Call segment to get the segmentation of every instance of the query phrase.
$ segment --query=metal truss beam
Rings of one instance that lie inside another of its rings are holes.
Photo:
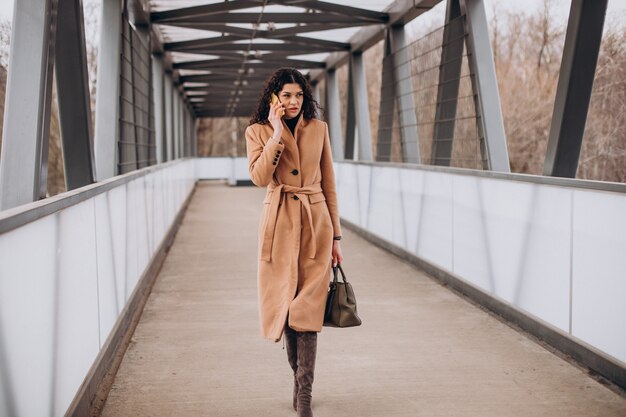
[[[326,12],[326,15],[335,14],[349,16],[353,18],[376,21],[383,24],[389,20],[389,15],[384,12],[378,12],[355,7],[315,0],[276,0],[271,3],[301,7]]]
[[[572,0],[562,59],[546,156],[544,164],[544,175],[575,178],[577,170],[592,89],[601,41],[608,0]]]
[[[164,92],[165,72],[162,56],[153,54],[152,59],[152,83],[154,102],[155,143],[156,149],[156,162],[161,163],[167,161],[165,137],[166,135],[165,112],[165,90]]]
[[[390,26],[391,44],[393,53],[394,78],[395,94],[398,107],[398,111],[400,127],[400,134],[403,156],[403,161],[409,163],[420,163],[419,146],[419,141],[413,94],[405,94],[414,90],[411,75],[411,67],[408,48],[407,47],[404,26]]]
[[[358,131],[358,161],[372,161],[371,138],[371,130],[369,113],[368,94],[363,57],[361,53],[353,53],[350,64],[351,80],[355,114],[355,121]]]
[[[255,73],[255,77],[248,77],[241,80],[238,78],[238,74],[226,75],[222,75],[218,74],[214,75],[210,74],[196,74],[194,75],[180,76],[180,83],[191,82],[204,82],[229,83],[234,86],[236,86],[236,83],[246,81],[248,84],[253,83],[262,84],[265,80],[265,76],[259,76]]]
[[[390,30],[388,30],[385,39],[382,66],[382,75],[380,95],[380,102],[379,110],[376,161],[391,161],[391,148],[393,133],[393,123],[396,105],[394,69],[390,36]]]
[[[35,201],[46,196],[48,147],[54,53],[57,1],[21,0],[15,3],[11,43],[11,60],[7,78],[2,149],[0,164],[0,210],[4,210]]]
[[[168,20],[157,23],[170,25],[193,24],[226,24],[230,23],[243,24],[272,23],[282,24],[289,23],[302,23],[306,24],[315,23],[352,23],[358,19],[353,16],[345,15],[321,13],[264,13],[261,15],[258,13],[223,13],[199,16],[192,16],[184,19]],[[368,20],[360,23],[372,23]],[[379,22],[384,24],[384,19]]]
[[[308,47],[314,46],[318,46],[326,49],[327,50],[341,50],[350,51],[350,44],[348,43],[328,40],[318,39],[313,38],[304,36],[294,36],[281,36],[280,40],[294,44],[300,45]]]
[[[273,31],[269,31],[259,30],[255,31],[251,29],[244,28],[222,24],[213,23],[175,22],[167,23],[167,25],[178,27],[218,32],[246,36],[249,38],[264,38],[271,39],[280,38],[284,36],[302,34],[300,33],[312,32],[361,26],[368,24],[377,24],[372,22],[352,21],[353,22],[335,23],[312,23],[304,25],[300,25],[277,29]]]
[[[488,25],[485,12],[484,0],[461,0],[461,6],[465,9],[468,57],[470,72],[475,75],[471,78],[474,93],[479,132],[479,141],[482,137],[482,152],[487,165],[483,169],[502,172],[510,172],[510,167],[505,133],[493,57],[488,30]]]
[[[335,160],[344,160],[343,137],[341,127],[341,121],[340,114],[341,110],[339,96],[339,91],[335,69],[327,72],[325,85],[326,89],[326,107],[327,109],[329,133],[330,137],[333,156]]]
[[[117,175],[117,165],[118,159],[116,142],[119,135],[119,104],[121,53],[122,9],[122,0],[105,0],[102,6],[98,60],[99,73],[97,83],[95,135],[95,145],[96,179],[100,181]]]
[[[171,75],[166,73],[164,80],[164,87],[165,127],[165,150],[166,160],[170,161],[174,159],[174,126],[173,119],[174,115],[173,94],[173,84]]]
[[[55,66],[60,123],[66,186],[67,190],[75,189],[94,182],[93,133],[91,123],[91,111],[83,16],[81,0],[60,0],[58,8],[55,56]]]
[[[354,91],[354,85],[352,63],[352,58],[349,62],[348,73],[348,79],[347,106],[346,111],[345,138],[344,158],[348,160],[354,160],[355,141],[356,121]]]
[[[388,26],[401,25],[409,22],[421,14],[429,10],[442,0],[396,0],[382,11],[390,16],[386,24]],[[362,28],[350,38],[351,52],[362,52],[375,44],[384,38],[384,33],[385,27],[381,25]],[[345,64],[349,61],[350,53],[337,52],[330,55],[326,60],[327,68],[336,68]],[[315,70],[310,72],[312,81],[319,81],[325,76],[324,71],[319,70]]]
[[[176,63],[173,66],[174,69],[191,69],[200,70],[221,69],[225,69],[229,70],[238,69],[242,67],[246,69],[257,69],[261,68],[266,69],[271,69],[275,68],[279,65],[289,66],[301,68],[324,68],[325,64],[324,62],[301,60],[295,59],[273,60],[268,60],[264,59],[260,62],[247,62],[243,63],[240,61],[225,62],[220,59],[211,59],[213,60],[191,61]]]
[[[205,47],[178,49],[168,49],[168,51],[175,51],[199,54],[218,55],[235,51],[246,52],[249,50],[253,53],[257,51],[271,51],[285,53],[282,55],[295,54],[301,54],[304,48],[300,45],[296,45],[287,43],[254,43],[249,46],[246,44],[229,44],[212,47]],[[339,50],[336,48],[331,48],[312,45],[313,46],[307,48],[307,53],[318,53],[329,52]],[[243,55],[239,58],[243,60]]]
[[[439,80],[431,157],[431,165],[449,166],[451,160],[460,80],[463,52],[465,41],[464,35],[465,31],[461,18],[462,14],[460,0],[449,0],[447,4],[445,23],[443,34],[442,50],[439,71]]]
[[[174,42],[168,42],[163,44],[164,50],[169,51],[183,51],[189,48],[197,48],[210,47],[220,45],[228,45],[236,41],[249,39],[248,37],[237,35],[226,35],[224,36],[219,36],[208,38],[197,39]]]
[[[230,0],[232,1],[204,5],[177,9],[151,13],[151,21],[154,23],[159,23],[171,20],[179,19],[183,19],[194,16],[209,16],[213,14],[259,6],[259,2],[254,0]]]

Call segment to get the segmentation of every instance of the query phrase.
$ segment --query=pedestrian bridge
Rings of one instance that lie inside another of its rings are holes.
[[[626,184],[575,179],[607,2],[594,0],[572,1],[543,175],[512,174],[483,0],[448,0],[443,26],[420,41],[406,42],[404,26],[427,15],[439,0],[373,2],[361,8],[320,1],[267,1],[189,2],[183,9],[167,0],[103,1],[94,130],[92,126],[80,0],[18,1],[15,6],[11,49],[33,53],[12,53],[9,68],[0,169],[0,416],[291,416],[291,373],[282,346],[259,338],[256,291],[257,235],[264,191],[251,185],[238,118],[250,115],[264,79],[279,65],[306,69],[317,100],[324,103],[331,138],[343,231],[344,268],[355,289],[362,326],[348,329],[324,328],[320,335],[312,408],[317,417],[458,416],[626,416],[626,220]],[[53,71],[57,92],[66,192],[49,197],[46,175]],[[199,157],[198,118],[226,118],[232,121],[233,152],[223,157]],[[372,108],[364,52],[383,40],[378,106]],[[324,57],[293,58],[303,47]],[[210,55],[212,59],[181,59],[180,53]],[[338,72],[348,67],[344,97]],[[269,7],[300,8],[291,13]],[[328,29],[327,38],[312,34]]]

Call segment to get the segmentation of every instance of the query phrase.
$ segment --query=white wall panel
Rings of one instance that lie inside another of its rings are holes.
[[[417,255],[448,271],[452,271],[452,176],[434,172],[424,172],[422,195],[423,197],[419,220],[420,228],[417,245]]]
[[[94,197],[95,210],[96,232],[97,265],[98,275],[99,314],[100,348],[105,341],[114,324],[117,319],[120,309],[120,302],[118,298],[116,272],[116,265],[114,257],[114,248],[112,227],[112,219],[110,207],[109,193],[104,193]]]
[[[356,165],[350,164],[339,164],[335,163],[335,172],[337,184],[338,204],[339,204],[341,216],[345,218],[349,221],[362,227],[366,227],[361,224],[359,212],[359,205],[357,174]]]
[[[423,188],[423,180],[424,176],[422,172],[417,170],[410,170],[398,169],[402,193],[402,202],[404,206],[403,212],[404,216],[405,232],[406,238],[405,249],[417,256],[418,237],[420,230],[420,224],[423,196],[422,192]]]
[[[211,157],[209,158],[198,158],[195,160],[196,172],[196,177],[199,179],[219,179],[230,178],[232,171],[232,157]],[[245,172],[248,176],[249,174],[247,167],[247,158],[240,158],[246,160],[246,168]]]
[[[533,191],[530,203],[529,217],[525,224],[526,228],[521,246],[520,259],[514,279],[510,281],[504,299],[563,330],[569,333],[569,319],[571,270],[570,266],[571,246],[571,189],[542,185],[532,185]],[[496,250],[494,259],[499,260],[500,250]],[[501,187],[506,185],[506,182],[498,181]],[[495,276],[499,276],[498,269]]]
[[[593,191],[577,191],[574,196],[573,243],[573,282],[572,329],[573,335],[621,360],[626,363],[626,196],[622,195]]]
[[[0,414],[14,417],[64,415],[138,282],[185,200],[193,188],[195,180],[195,164],[192,159],[171,164],[51,214],[0,235],[0,384],[2,395]]]
[[[58,274],[55,278],[58,286],[55,302],[55,329],[56,341],[53,348],[56,353],[56,362],[54,383],[55,395],[55,406],[54,415],[63,416],[99,351],[98,286],[94,208],[94,200],[88,200],[58,212],[59,224],[59,238],[56,246],[59,265]]]
[[[443,269],[448,271],[521,310],[581,339],[622,361],[626,361],[626,304],[623,300],[626,291],[626,195],[539,183],[521,178],[493,178],[477,175],[389,165],[335,162],[341,217]]]
[[[361,212],[367,213],[367,221],[365,224],[368,230],[383,238],[388,241],[393,241],[393,214],[394,200],[396,197],[396,188],[393,184],[394,170],[387,170],[375,167],[370,170],[362,170],[360,171],[368,174],[373,171],[373,175],[367,175],[367,178],[359,178],[359,185],[360,195],[364,194],[369,197],[370,193],[369,185],[369,181],[365,181],[371,179],[372,194],[377,197],[370,200],[367,198],[359,198]]]
[[[0,236],[0,345],[3,353],[0,359],[0,370],[9,395],[12,399],[13,411],[16,416],[49,416],[52,404],[55,360],[52,349],[55,342],[55,295],[58,283],[56,278],[57,262],[57,215],[50,215]]]

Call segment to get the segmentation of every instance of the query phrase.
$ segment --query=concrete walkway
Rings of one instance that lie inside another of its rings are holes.
[[[349,329],[324,328],[318,339],[319,346],[313,396],[313,409],[316,417],[412,417],[599,416],[626,416],[626,397],[618,390],[599,383],[585,372],[424,275],[413,267],[344,228],[344,268],[355,289],[363,326]],[[256,296],[256,239],[263,189],[246,187],[232,188],[220,184],[200,182],[128,348],[102,413],[106,417],[144,416],[279,417],[296,415],[291,407],[292,377],[282,345],[259,338]]]

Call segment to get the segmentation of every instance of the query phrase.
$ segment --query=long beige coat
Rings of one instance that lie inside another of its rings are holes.
[[[301,114],[293,135],[285,123],[280,143],[270,140],[274,130],[271,125],[254,124],[248,127],[245,132],[250,176],[256,186],[267,187],[259,225],[258,256],[258,272],[257,277],[261,336],[279,342],[288,317],[290,327],[298,331],[321,331],[331,269],[333,236],[341,235],[333,162],[327,124],[317,119],[305,120]]]

